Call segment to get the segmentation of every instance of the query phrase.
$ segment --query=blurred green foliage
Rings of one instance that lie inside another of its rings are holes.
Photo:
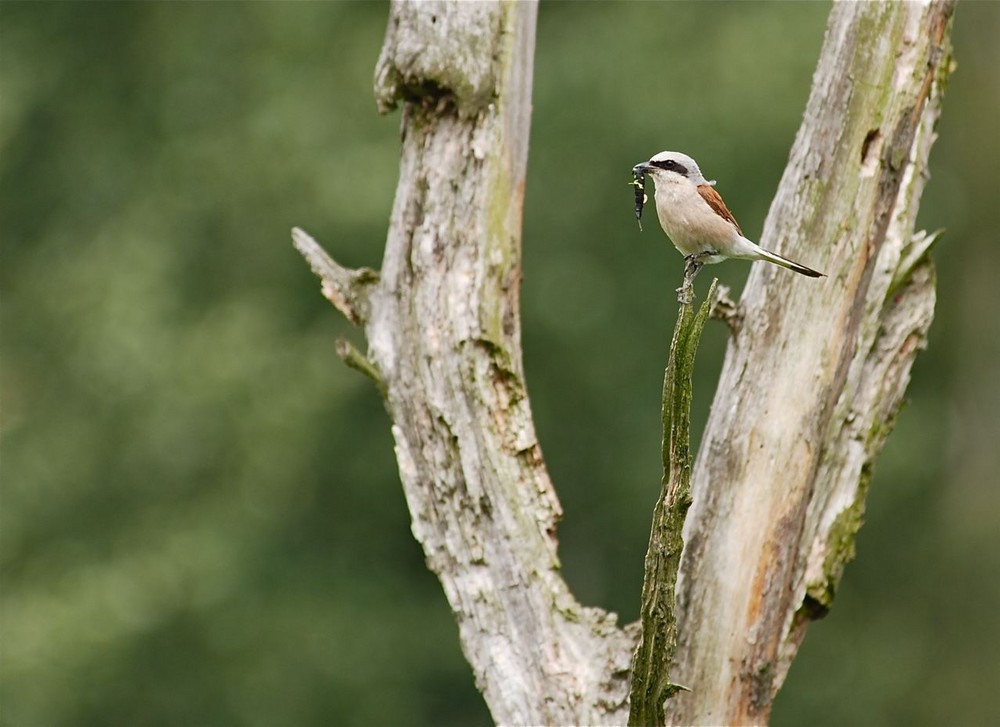
[[[0,4],[0,219],[2,223],[2,613],[0,721],[12,727],[114,725],[470,725],[490,722],[463,658],[447,605],[410,535],[385,414],[372,385],[335,358],[336,335],[364,342],[319,295],[317,282],[289,245],[289,227],[303,225],[346,264],[378,266],[397,173],[399,118],[376,116],[370,83],[388,9],[382,3],[5,3]],[[581,600],[635,619],[651,509],[658,489],[659,391],[681,261],[652,223],[640,235],[633,218],[629,168],[663,147],[691,152],[720,187],[750,237],[758,234],[802,114],[828,11],[827,4],[543,3],[540,9],[524,249],[524,335],[526,366],[541,441],[567,515],[560,531],[566,575]],[[909,405],[876,468],[866,524],[831,617],[813,626],[775,709],[775,725],[985,724],[999,714],[997,642],[1000,394],[996,235],[1000,100],[1000,4],[959,7],[954,34],[959,65],[948,92],[920,223],[949,229],[939,248],[940,299],[929,350],[916,363]],[[725,342],[722,326],[709,326],[699,356],[694,438],[705,420]],[[711,271],[738,289],[748,268],[733,261]]]

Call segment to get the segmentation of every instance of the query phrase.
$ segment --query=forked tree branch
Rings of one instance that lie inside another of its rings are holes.
[[[951,66],[948,36],[953,3],[926,2],[835,4],[810,101],[761,242],[766,247],[821,266],[831,277],[808,282],[769,266],[756,265],[738,310],[725,313],[734,333],[692,481],[693,496],[676,594],[678,647],[670,679],[693,689],[667,701],[667,720],[677,723],[763,723],[810,619],[827,611],[860,523],[870,466],[885,439],[933,313],[933,270],[925,254],[932,239],[912,234],[942,92]],[[561,578],[554,531],[561,511],[543,462],[530,413],[521,359],[519,305],[521,215],[527,150],[536,6],[533,2],[392,2],[385,44],[376,70],[376,98],[382,112],[402,105],[402,161],[381,274],[342,269],[299,230],[295,242],[324,282],[324,294],[368,336],[367,354],[344,346],[344,357],[381,384],[391,418],[400,475],[417,537],[457,619],[463,649],[495,720],[502,724],[618,724],[626,722],[629,671],[638,628],[619,629],[612,614],[578,604]]]

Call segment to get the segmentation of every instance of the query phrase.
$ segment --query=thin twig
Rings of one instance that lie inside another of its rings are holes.
[[[375,384],[384,398],[387,396],[387,388],[383,377],[369,359],[350,342],[343,338],[338,338],[336,344],[337,355],[350,367],[370,378]]]

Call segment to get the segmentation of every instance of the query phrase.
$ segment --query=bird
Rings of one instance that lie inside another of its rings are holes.
[[[823,273],[762,248],[747,238],[720,195],[714,188],[715,182],[707,181],[694,159],[680,152],[663,151],[634,166],[633,175],[636,188],[636,216],[640,216],[645,196],[642,191],[644,175],[649,174],[655,183],[655,207],[662,228],[674,245],[685,257],[685,286],[691,281],[704,264],[714,264],[729,258],[766,261],[812,278],[825,277]]]

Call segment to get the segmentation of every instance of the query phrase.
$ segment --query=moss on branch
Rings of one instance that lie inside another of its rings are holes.
[[[692,398],[692,373],[701,333],[715,299],[717,280],[713,280],[708,294],[696,314],[690,302],[680,304],[665,372],[662,401],[663,441],[662,452],[663,475],[661,493],[654,509],[653,521],[646,559],[641,611],[641,637],[633,661],[628,725],[663,725],[665,721],[663,710],[664,701],[678,691],[688,688],[670,682],[669,669],[677,643],[677,618],[675,608],[675,587],[683,545],[682,530],[691,499],[690,482],[693,459],[690,448],[690,410]]]

